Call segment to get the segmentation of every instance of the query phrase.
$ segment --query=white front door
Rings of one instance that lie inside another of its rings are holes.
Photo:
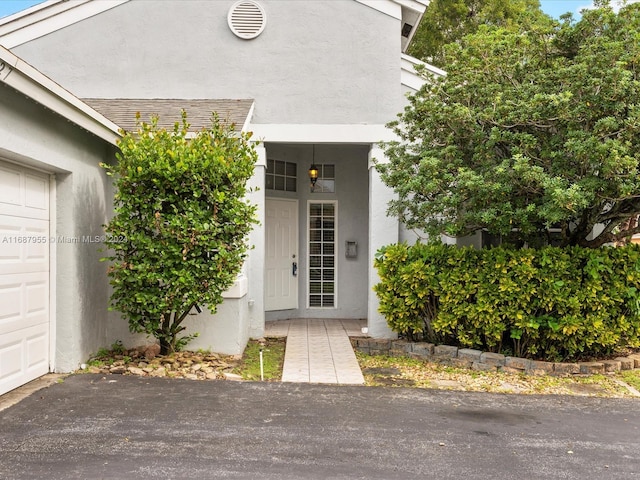
[[[298,308],[298,279],[297,270],[299,261],[298,254],[298,200],[266,198],[266,248],[265,271],[265,311],[292,309]]]
[[[49,372],[49,341],[50,323],[49,298],[49,176],[37,172],[0,161],[0,395]]]

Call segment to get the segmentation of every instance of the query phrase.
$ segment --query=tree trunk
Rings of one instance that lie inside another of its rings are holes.
[[[164,337],[159,340],[160,346],[160,350],[159,354],[163,356],[173,353],[173,349],[170,342]]]

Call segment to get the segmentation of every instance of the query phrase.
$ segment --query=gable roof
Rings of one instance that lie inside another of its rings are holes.
[[[118,126],[93,109],[45,75],[6,49],[0,46],[0,84],[4,84],[12,88],[64,118],[102,139],[114,145],[119,137]]]
[[[130,0],[48,0],[24,10],[0,19],[0,45],[10,49],[27,42],[43,36],[90,17],[125,3]]]
[[[401,84],[415,91],[419,90],[427,81],[424,77],[416,72],[416,67],[419,66],[423,67],[425,72],[436,77],[445,76],[446,72],[434,66],[424,62],[406,54],[401,54]]]
[[[10,49],[46,35],[60,29],[123,4],[131,0],[48,0],[40,4],[0,19],[0,45]],[[402,52],[406,51],[429,0],[354,0],[359,3],[393,17],[401,21],[403,26],[406,22],[413,27],[408,35],[402,38]]]
[[[112,99],[84,98],[83,101],[126,131],[136,131],[136,113],[140,113],[141,121],[149,122],[151,116],[158,116],[158,126],[169,130],[173,129],[175,123],[181,121],[181,113],[183,109],[187,112],[187,120],[190,125],[190,131],[195,132],[208,128],[211,124],[211,119],[214,112],[218,115],[220,121],[226,124],[236,124],[236,131],[246,131],[253,112],[254,100],[250,99],[129,99],[122,98]]]

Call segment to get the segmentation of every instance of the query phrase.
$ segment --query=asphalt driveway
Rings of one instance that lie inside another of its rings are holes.
[[[210,478],[277,479],[517,479],[640,479],[640,400],[545,396],[523,396],[411,389],[298,384],[176,380],[127,376],[76,375],[45,389],[0,412],[0,479],[206,479]]]

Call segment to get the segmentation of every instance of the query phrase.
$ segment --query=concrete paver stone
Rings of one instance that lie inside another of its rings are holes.
[[[286,331],[287,338],[282,382],[324,383],[335,384],[364,384],[364,379],[356,358],[348,334],[361,335],[361,329],[364,323],[358,320],[312,319],[296,319],[287,321],[289,325],[285,326],[275,325],[281,321],[268,322],[265,331],[265,336]]]

